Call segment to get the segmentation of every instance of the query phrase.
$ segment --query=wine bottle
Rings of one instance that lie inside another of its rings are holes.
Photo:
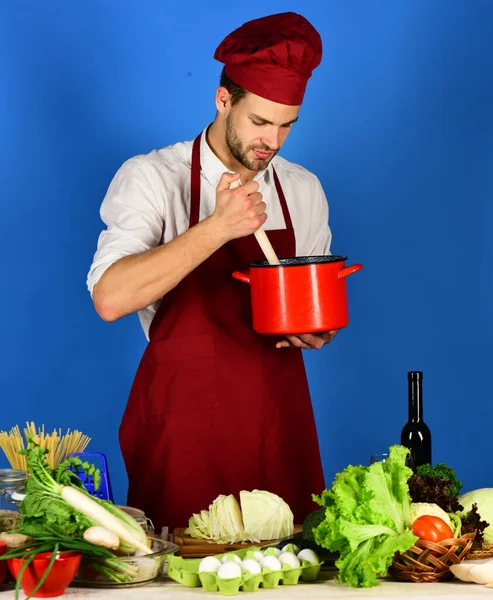
[[[408,374],[408,421],[404,426],[401,433],[401,445],[410,449],[411,465],[414,470],[419,466],[423,464],[431,464],[431,435],[430,430],[423,420],[423,402],[422,387],[423,373],[420,371],[410,371]]]

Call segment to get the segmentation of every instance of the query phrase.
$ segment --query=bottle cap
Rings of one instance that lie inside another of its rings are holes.
[[[424,379],[423,378],[423,372],[421,371],[409,371],[408,374],[408,379],[416,381]]]

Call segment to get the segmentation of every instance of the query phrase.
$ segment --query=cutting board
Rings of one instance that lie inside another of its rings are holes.
[[[186,528],[175,528],[172,534],[174,543],[179,546],[179,550],[176,554],[186,558],[201,558],[207,556],[244,549],[253,546],[266,546],[276,544],[279,540],[272,540],[255,543],[218,544],[201,539],[197,539],[185,534]],[[293,535],[289,538],[302,535],[302,525],[295,525]]]

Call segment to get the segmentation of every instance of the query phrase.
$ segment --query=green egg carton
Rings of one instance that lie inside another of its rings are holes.
[[[201,561],[200,559],[187,560],[177,556],[170,556],[168,558],[168,569],[167,574],[171,579],[188,587],[200,587],[201,583],[198,572],[199,565]]]
[[[244,571],[241,577],[230,579],[220,579],[216,573],[198,573],[199,566],[202,559],[186,559],[171,554],[168,558],[168,576],[175,581],[188,587],[200,587],[209,592],[217,592],[223,595],[235,595],[241,592],[257,591],[261,587],[267,589],[275,588],[281,585],[295,585],[301,582],[314,581],[318,578],[323,561],[315,565],[304,560],[300,567],[291,567],[284,563],[281,570],[276,571],[264,566],[260,574],[256,575]],[[235,554],[239,559],[254,558],[254,552],[261,552],[267,555],[276,555],[275,550],[271,548],[250,547],[247,549],[215,555],[220,560],[225,556],[232,559]]]

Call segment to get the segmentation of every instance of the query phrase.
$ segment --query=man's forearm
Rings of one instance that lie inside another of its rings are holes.
[[[170,242],[142,253],[125,257],[119,260],[107,269],[93,290],[93,300],[97,313],[106,321],[113,321],[147,307],[170,291],[193,270],[208,258],[227,241],[221,230],[216,224],[213,218],[209,218],[196,225]]]

